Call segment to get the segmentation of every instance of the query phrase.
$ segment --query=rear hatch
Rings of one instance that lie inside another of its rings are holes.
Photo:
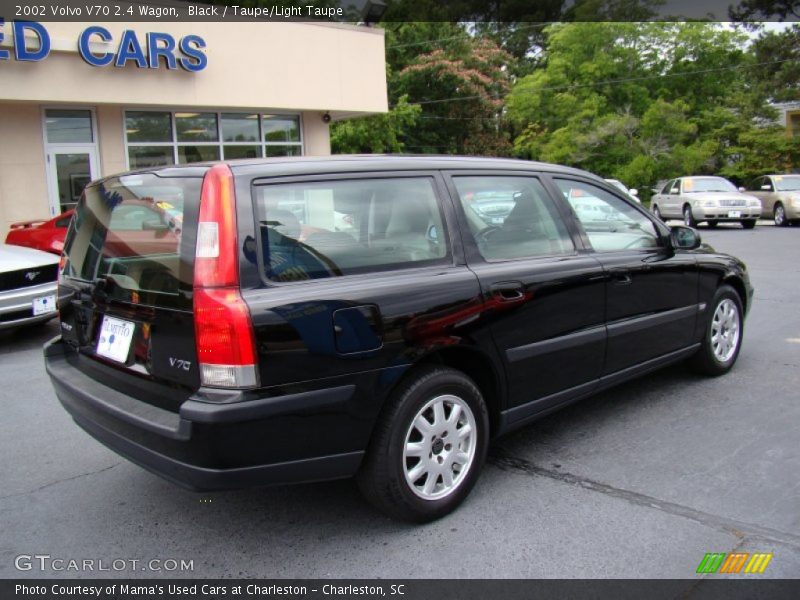
[[[203,178],[199,176],[180,176],[180,169],[168,169],[162,172],[132,174],[107,179],[87,187],[77,209],[66,240],[59,289],[59,303],[63,340],[77,350],[73,357],[74,366],[93,378],[122,392],[149,403],[174,410],[200,385],[193,315],[193,278],[195,249]],[[203,172],[193,168],[189,173],[196,175]]]

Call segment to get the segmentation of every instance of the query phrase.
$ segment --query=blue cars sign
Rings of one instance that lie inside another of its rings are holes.
[[[113,39],[112,35],[105,27],[94,25],[88,27],[81,32],[77,41],[79,54],[87,64],[96,67],[114,66],[123,67],[131,63],[140,68],[157,69],[163,66],[170,70],[181,68],[190,72],[202,71],[207,65],[207,57],[203,50],[207,46],[202,37],[195,35],[187,35],[177,39],[168,33],[147,32],[142,41],[133,30],[125,30],[118,41]],[[13,58],[18,61],[36,62],[46,59],[50,53],[51,41],[47,29],[40,22],[16,20],[12,22],[13,38]],[[25,41],[26,34],[33,34],[38,40],[37,48],[29,48]],[[92,48],[94,42],[111,43],[115,50],[98,50],[96,46]],[[0,61],[11,59],[12,51],[0,47]],[[0,44],[5,36],[0,28]],[[0,27],[4,26],[4,20],[0,17]]]

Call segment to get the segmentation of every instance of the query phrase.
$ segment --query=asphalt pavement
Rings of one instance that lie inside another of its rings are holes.
[[[702,238],[718,250],[735,254],[747,262],[756,291],[738,363],[730,374],[713,380],[697,376],[678,365],[616,388],[556,413],[494,443],[484,474],[467,502],[456,512],[433,524],[413,526],[386,519],[364,503],[351,481],[207,494],[187,492],[120,458],[79,429],[57,402],[44,370],[40,345],[59,331],[55,323],[0,336],[0,577],[182,577],[579,578],[701,578],[694,572],[706,552],[772,552],[774,557],[762,577],[800,577],[800,310],[800,228],[761,226],[751,231],[722,226],[713,231],[701,227]],[[46,569],[17,570],[20,555],[48,555],[53,559],[126,561],[124,569],[100,572]],[[192,561],[192,571],[169,570],[171,560]],[[161,559],[161,571],[141,570],[150,559]]]

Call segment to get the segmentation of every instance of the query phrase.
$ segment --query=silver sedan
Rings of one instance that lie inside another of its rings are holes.
[[[733,183],[721,177],[711,176],[682,177],[668,181],[651,200],[651,208],[654,214],[662,219],[682,219],[687,226],[694,227],[701,222],[706,222],[710,228],[721,222],[738,222],[746,229],[752,229],[761,215],[761,201],[752,195],[742,193]]]

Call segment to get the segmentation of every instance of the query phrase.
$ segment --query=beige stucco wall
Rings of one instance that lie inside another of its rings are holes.
[[[332,24],[296,23],[102,23],[116,40],[107,48],[93,47],[115,51],[123,29],[134,29],[142,45],[147,31],[169,32],[177,39],[193,32],[206,40],[207,69],[198,72],[140,69],[130,64],[124,68],[88,66],[77,53],[78,36],[88,23],[45,22],[51,39],[52,53],[41,62],[0,61],[0,235],[3,240],[11,222],[50,217],[42,129],[43,107],[83,107],[95,110],[100,177],[126,170],[123,109],[139,106],[147,108],[276,111],[301,114],[305,155],[330,155],[329,125],[322,120],[327,111],[335,118],[387,111],[383,30]],[[11,26],[8,22],[2,28],[5,35],[3,46],[11,47]]]
[[[51,38],[52,50],[48,58],[38,62],[18,62],[13,59],[0,63],[3,84],[0,88],[0,99],[50,102],[227,108],[256,107],[298,111],[314,110],[348,114],[364,114],[387,111],[383,31],[375,28],[309,23],[219,23],[99,23],[110,31],[114,40],[107,48],[115,51],[124,29],[134,29],[141,44],[149,31],[167,32],[178,39],[188,34],[197,34],[205,39],[208,64],[203,71],[192,73],[179,69],[170,71],[163,65],[158,69],[141,69],[130,63],[123,68],[90,66],[81,59],[77,50],[78,37],[89,23],[52,22],[44,24]],[[11,24],[5,23],[5,45],[11,45]]]
[[[44,151],[41,130],[41,112],[38,105],[0,105],[0,234],[3,240],[11,222],[49,217]]]

